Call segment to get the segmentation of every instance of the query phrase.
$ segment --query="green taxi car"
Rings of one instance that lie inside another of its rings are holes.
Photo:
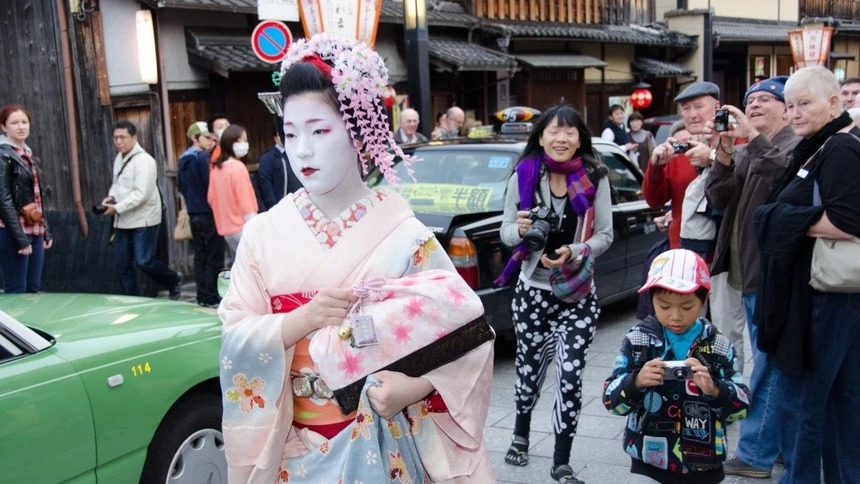
[[[76,294],[0,295],[0,483],[227,483],[227,476],[221,429],[222,408],[218,378],[221,324],[214,310],[182,302],[112,295]]]

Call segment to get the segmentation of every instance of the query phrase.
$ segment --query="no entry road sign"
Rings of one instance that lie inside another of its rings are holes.
[[[257,57],[263,61],[269,63],[277,63],[282,61],[286,57],[287,51],[292,41],[292,35],[288,27],[281,22],[272,20],[267,20],[258,24],[253,32],[251,41],[253,50]]]

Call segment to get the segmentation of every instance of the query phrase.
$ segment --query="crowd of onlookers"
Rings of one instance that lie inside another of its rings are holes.
[[[689,249],[709,264],[708,314],[716,327],[729,339],[738,357],[736,370],[749,376],[751,398],[746,418],[741,422],[737,450],[724,464],[725,474],[767,479],[777,461],[787,468],[783,482],[818,482],[822,469],[826,482],[854,482],[860,453],[851,441],[859,428],[849,414],[860,402],[851,390],[860,380],[860,357],[853,347],[860,334],[860,251],[856,250],[860,227],[860,128],[860,77],[840,82],[823,66],[800,69],[792,75],[761,80],[748,87],[742,107],[721,104],[718,86],[705,82],[694,83],[676,97],[683,118],[672,129],[669,139],[654,149],[644,170],[643,196],[652,207],[672,206],[662,221],[669,231],[667,240],[653,249],[644,279],[654,276],[659,261],[650,262],[667,249]],[[604,135],[628,150],[643,149],[622,126],[623,117],[611,112]],[[655,312],[650,295],[640,301],[639,318],[646,318]],[[744,334],[749,335],[753,366],[744,370]]]

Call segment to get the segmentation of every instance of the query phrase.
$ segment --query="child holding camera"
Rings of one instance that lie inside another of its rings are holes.
[[[710,289],[710,276],[705,261],[691,250],[675,249],[660,254],[651,264],[648,280],[639,292],[650,292],[657,317],[649,316],[631,329],[623,342],[611,376],[604,382],[604,405],[613,414],[629,416],[623,440],[624,449],[632,457],[631,472],[649,477],[661,483],[691,482],[702,484],[722,482],[724,475],[722,465],[728,452],[726,440],[726,423],[745,418],[751,397],[738,370],[734,346],[708,320],[699,316]]]

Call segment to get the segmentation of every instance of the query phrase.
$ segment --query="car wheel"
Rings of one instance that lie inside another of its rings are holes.
[[[146,484],[227,483],[227,465],[224,453],[224,442],[221,430],[222,409],[220,397],[216,395],[198,393],[187,396],[174,407],[160,425],[148,448],[146,460],[140,482]]]

